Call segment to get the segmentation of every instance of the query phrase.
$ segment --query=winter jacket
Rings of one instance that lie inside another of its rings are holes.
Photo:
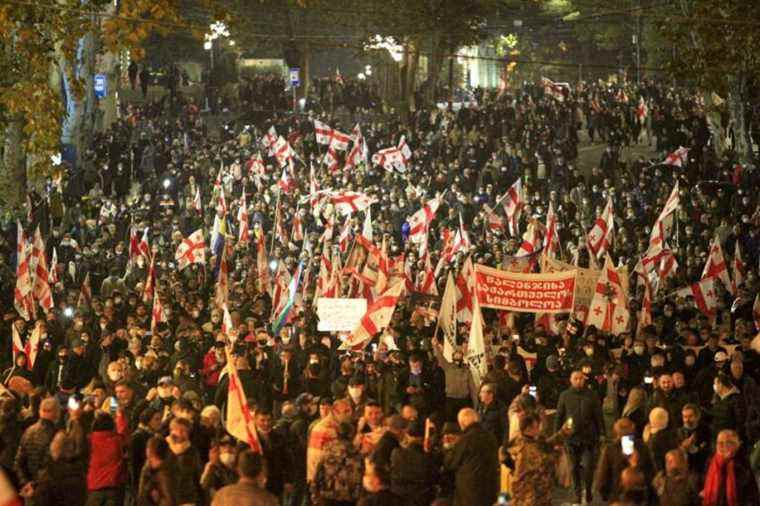
[[[455,446],[444,454],[444,468],[455,472],[455,487],[454,506],[492,506],[496,501],[499,488],[499,478],[498,443],[492,434],[484,429],[480,424],[474,423],[467,428]]]
[[[585,444],[592,445],[596,443],[600,436],[604,434],[604,426],[601,408],[601,404],[597,395],[589,389],[585,388],[579,390],[571,387],[564,391],[559,398],[555,423],[555,432],[559,432],[562,426],[569,418],[573,418],[573,432],[567,440],[567,444]]]
[[[87,477],[87,486],[89,491],[118,487],[124,484],[126,480],[126,467],[124,458],[125,442],[124,437],[114,431],[95,431],[89,435],[90,449],[90,456]]]
[[[436,496],[433,486],[436,482],[437,469],[431,456],[423,451],[422,445],[414,443],[407,446],[397,448],[392,452],[390,469],[391,473],[391,490],[403,499],[403,506],[428,506]]]
[[[49,446],[55,433],[55,427],[52,421],[41,419],[34,424],[26,429],[21,439],[14,463],[14,467],[20,484],[22,485],[30,481],[36,480],[39,472],[41,472],[49,457]]]

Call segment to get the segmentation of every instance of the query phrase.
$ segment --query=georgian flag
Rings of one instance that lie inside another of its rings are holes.
[[[342,230],[338,238],[339,249],[341,254],[345,254],[348,248],[349,240],[352,234],[352,228],[351,219],[350,215],[347,216]]]
[[[372,156],[372,161],[374,164],[382,167],[391,173],[394,169],[401,173],[406,172],[408,163],[412,155],[411,150],[405,140],[405,136],[402,136],[397,146],[383,149],[379,151]]]
[[[441,195],[428,201],[420,209],[407,219],[409,226],[409,234],[408,239],[413,243],[420,243],[427,238],[429,228],[441,203]]]
[[[470,257],[468,256],[464,263],[462,268],[455,279],[456,297],[456,320],[465,323],[471,323],[473,316],[473,300],[475,296],[475,279],[474,268]]]
[[[47,251],[38,226],[35,231],[32,251],[32,255],[35,259],[35,273],[32,291],[33,297],[43,309],[46,314],[54,307],[51,287],[49,281],[50,275],[48,269],[45,251]]]
[[[365,314],[361,319],[359,323],[339,348],[341,350],[358,350],[363,349],[372,338],[388,326],[405,286],[403,282],[398,282],[387,289],[381,294],[369,305]]]
[[[628,302],[628,292],[627,269],[616,269],[610,257],[606,255],[604,267],[597,281],[596,287],[585,322],[585,326],[594,325],[602,331],[617,335],[627,331],[629,319]]]
[[[196,191],[193,199],[192,206],[195,211],[199,213],[203,212],[202,211],[202,204],[201,197],[200,186],[196,186]]]
[[[264,136],[261,141],[262,145],[266,148],[269,156],[274,156],[274,147],[279,137],[274,126],[271,126],[268,131]]]
[[[483,331],[483,320],[479,304],[476,296],[474,296],[472,320],[465,359],[469,366],[474,385],[480,385],[483,378],[488,374],[488,368],[487,351]]]
[[[490,230],[493,232],[504,232],[506,228],[504,219],[496,214],[497,213],[486,204],[483,204],[483,208],[484,214],[489,231]]]
[[[636,115],[639,123],[643,124],[646,120],[649,114],[648,106],[647,106],[646,102],[643,97],[640,97],[638,105],[636,111]]]
[[[202,229],[198,229],[182,241],[175,254],[175,258],[178,270],[182,270],[189,265],[195,263],[205,265],[205,241]]]
[[[282,171],[281,178],[278,180],[277,185],[280,190],[285,193],[291,193],[289,192],[296,187],[295,182],[291,176],[288,173],[287,167],[284,167]]]
[[[649,248],[660,246],[666,241],[674,219],[670,216],[679,208],[679,185],[677,181],[674,187],[660,214],[654,224],[650,234],[650,243]]]
[[[284,167],[290,163],[295,158],[296,154],[289,142],[280,136],[277,140],[273,146],[274,156],[277,160],[280,166]]]
[[[668,165],[678,167],[682,167],[688,162],[688,157],[689,149],[681,146],[675,151],[667,155],[665,159],[661,164]]]
[[[14,306],[18,313],[23,319],[28,321],[34,314],[34,304],[32,294],[32,282],[30,268],[30,256],[25,233],[19,221],[17,221],[17,253],[16,282],[14,294]]]
[[[367,209],[375,202],[375,200],[363,193],[348,191],[332,192],[329,197],[337,212],[345,216],[347,216],[353,213]]]
[[[513,185],[509,188],[504,196],[499,199],[502,203],[508,220],[510,234],[514,237],[519,236],[519,221],[522,209],[526,203],[521,179],[517,179]]]
[[[726,290],[730,292],[732,295],[736,296],[733,284],[729,276],[728,267],[723,254],[722,248],[718,239],[716,238],[711,245],[709,255],[702,273],[702,279],[707,278],[718,278],[721,282]]]
[[[553,202],[550,202],[546,218],[546,229],[543,246],[544,250],[544,254],[547,258],[558,259],[561,248],[557,226],[557,217],[554,208]]]
[[[237,216],[239,224],[238,237],[238,244],[247,244],[250,239],[250,235],[249,220],[245,190],[243,192]]]
[[[682,288],[675,292],[676,297],[693,297],[696,307],[705,315],[709,317],[715,316],[717,308],[717,295],[714,284],[715,277],[702,278],[699,282],[686,287]]]
[[[609,196],[607,202],[601,216],[596,219],[593,227],[589,232],[587,238],[587,247],[596,259],[603,257],[609,249],[614,237],[614,220],[612,199]]]
[[[346,161],[344,169],[349,170],[357,166],[362,163],[369,167],[369,151],[365,140],[362,134],[359,124],[357,123],[353,130],[352,134],[353,146],[346,158]]]
[[[523,241],[515,256],[519,257],[533,255],[541,250],[542,244],[542,240],[538,228],[535,223],[531,222],[523,236]]]

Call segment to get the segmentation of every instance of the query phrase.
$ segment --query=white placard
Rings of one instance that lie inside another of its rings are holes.
[[[341,331],[353,331],[367,310],[367,303],[366,299],[334,298],[319,298],[317,302],[317,314],[319,319],[318,326],[318,331],[328,332]]]

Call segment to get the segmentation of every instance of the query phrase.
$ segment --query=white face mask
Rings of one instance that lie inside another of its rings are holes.
[[[117,382],[121,380],[122,376],[120,371],[109,371],[108,374],[108,378],[113,382]]]
[[[221,453],[219,458],[220,458],[221,463],[228,467],[232,467],[234,465],[235,459],[235,455],[232,453]]]
[[[634,348],[634,352],[638,355],[643,355],[645,348],[642,346],[635,346]]]

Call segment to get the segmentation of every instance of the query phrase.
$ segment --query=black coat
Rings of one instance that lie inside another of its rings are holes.
[[[436,482],[437,469],[433,460],[430,455],[424,452],[421,444],[410,444],[409,446],[396,448],[391,455],[391,490],[402,498],[404,506],[429,506],[435,497],[435,491],[433,486]]]
[[[594,477],[594,486],[605,501],[615,497],[620,493],[619,482],[622,471],[629,466],[629,459],[623,454],[620,440],[615,440],[604,445],[601,452]],[[634,450],[639,454],[639,468],[645,476],[645,480],[648,484],[654,476],[654,467],[647,446],[637,438],[634,442]]]
[[[555,423],[555,432],[559,432],[566,420],[572,417],[573,421],[573,432],[567,439],[568,444],[595,444],[601,435],[604,435],[604,424],[602,416],[601,404],[598,397],[594,392],[587,388],[579,390],[571,387],[563,392],[559,398]]]
[[[507,417],[507,407],[498,400],[494,400],[489,406],[481,405],[479,409],[480,418],[480,422],[483,427],[494,435],[497,441],[503,441],[507,433],[508,422]]]
[[[716,398],[709,412],[711,419],[710,427],[713,440],[717,437],[718,433],[722,430],[729,429],[737,431],[741,438],[743,436],[746,410],[743,398],[738,391],[723,398]]]
[[[475,423],[468,427],[455,446],[444,454],[444,467],[455,472],[455,485],[454,506],[492,506],[496,501],[499,489],[499,479],[498,444],[494,436],[479,424]]]
[[[280,434],[272,430],[266,439],[259,433],[258,438],[262,447],[263,455],[267,463],[267,468],[268,474],[266,488],[269,492],[279,497],[282,494],[285,483],[293,483],[293,469],[291,449],[288,446],[286,439]]]

